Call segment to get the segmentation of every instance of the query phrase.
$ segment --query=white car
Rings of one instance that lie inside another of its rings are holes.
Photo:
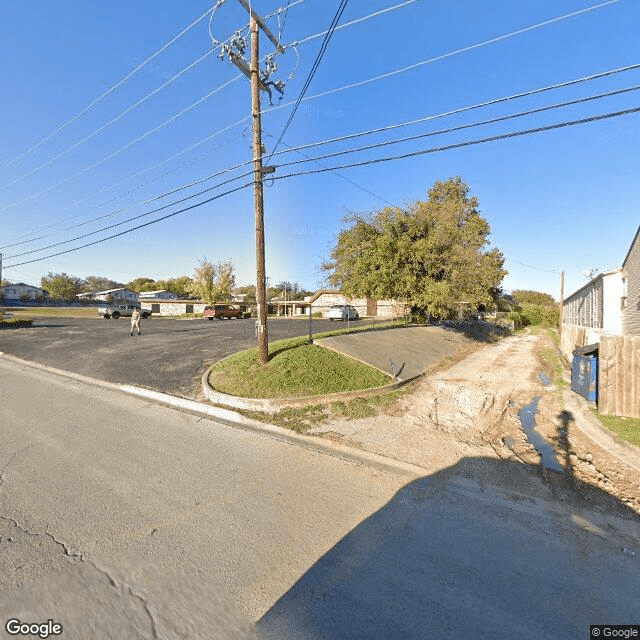
[[[150,311],[146,309],[142,310],[139,303],[131,302],[115,302],[111,304],[107,303],[98,307],[98,313],[106,319],[112,318],[117,320],[121,317],[131,317],[134,309],[137,308],[140,312],[141,318],[146,319],[152,315]]]
[[[359,316],[356,309],[349,305],[335,305],[330,308],[327,316],[330,321],[337,320],[358,320]]]

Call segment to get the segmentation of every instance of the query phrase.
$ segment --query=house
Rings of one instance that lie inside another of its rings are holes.
[[[622,320],[622,335],[640,336],[640,228],[639,226],[632,243],[622,265],[623,274],[621,304]]]
[[[138,301],[139,296],[138,292],[132,290],[127,288],[115,288],[115,289],[77,294],[77,298],[82,299],[99,301],[110,302],[117,300],[132,301]]]
[[[280,295],[268,301],[268,313],[280,316],[308,316],[310,307],[309,296],[302,300],[296,300],[286,299],[284,296]]]
[[[576,327],[581,327],[585,329],[587,344],[597,343],[602,334],[613,335],[622,335],[622,300],[625,276],[623,268],[617,268],[602,273],[595,277],[591,281],[563,300],[563,324]]]
[[[593,277],[591,281],[564,299],[562,303],[563,310],[561,347],[564,354],[571,360],[573,348],[593,344],[599,344],[602,336],[640,336],[640,229],[639,227],[621,267],[609,270]]]
[[[138,296],[140,300],[145,299],[178,299],[178,295],[170,291],[165,289],[166,290],[149,291],[139,292]]]
[[[349,304],[356,309],[360,317],[367,316],[373,316],[389,318],[401,317],[405,315],[408,309],[407,305],[401,302],[394,300],[375,300],[367,298],[348,299],[340,291],[334,290],[320,290],[309,299],[309,303],[312,313],[322,312],[323,317],[327,317],[328,311],[332,306]]]
[[[27,300],[43,299],[48,297],[48,292],[42,288],[23,283],[9,283],[2,287],[3,300],[7,302]]]

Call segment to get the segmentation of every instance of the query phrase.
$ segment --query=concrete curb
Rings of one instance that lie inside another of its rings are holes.
[[[334,456],[353,463],[366,465],[380,471],[413,479],[427,476],[431,473],[426,469],[403,461],[353,448],[316,437],[300,435],[281,427],[252,420],[231,410],[214,407],[196,401],[178,397],[132,385],[116,384],[28,361],[0,352],[0,356],[3,360],[81,382],[87,384],[151,401],[170,408],[213,420],[233,427],[250,431],[319,453]]]
[[[341,392],[330,394],[292,398],[285,397],[275,398],[251,398],[234,396],[217,391],[210,386],[208,381],[211,370],[218,363],[214,363],[204,373],[201,380],[202,391],[206,398],[212,403],[225,405],[232,408],[269,413],[276,413],[286,407],[297,408],[315,404],[327,404],[334,401],[347,400],[390,392],[404,385],[413,379],[402,380],[386,385],[357,391]]]
[[[568,389],[563,389],[563,397],[565,408],[577,416],[575,423],[580,430],[595,443],[640,473],[640,449],[620,439],[613,433],[604,427],[602,423],[590,411],[587,401],[577,394]]]

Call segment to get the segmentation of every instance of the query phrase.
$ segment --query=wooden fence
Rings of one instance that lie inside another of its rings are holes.
[[[640,337],[626,336],[602,336],[599,349],[598,396],[598,411],[603,414],[640,418]]]
[[[585,346],[586,332],[586,328],[573,325],[569,325],[563,324],[561,335],[561,350],[563,354],[569,362],[572,362],[573,356],[573,350],[577,347]]]

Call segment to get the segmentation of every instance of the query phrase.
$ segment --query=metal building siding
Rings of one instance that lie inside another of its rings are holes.
[[[640,336],[640,228],[636,235],[623,265],[627,281],[627,293],[626,306],[622,309],[623,325],[623,335],[629,335]]]

